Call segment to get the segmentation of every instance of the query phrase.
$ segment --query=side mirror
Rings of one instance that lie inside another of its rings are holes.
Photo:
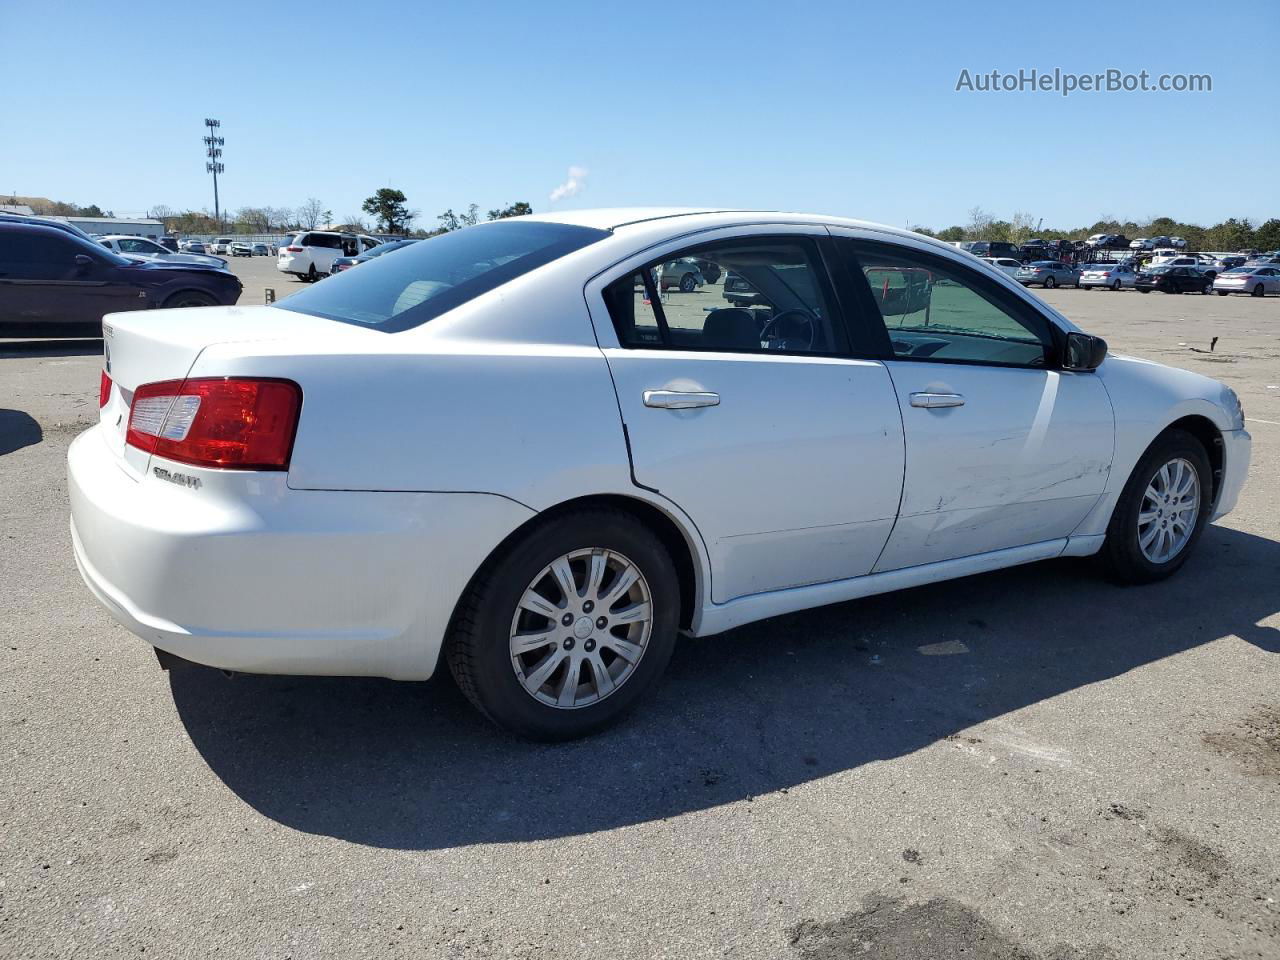
[[[1107,354],[1107,344],[1102,338],[1078,332],[1068,332],[1062,368],[1073,371],[1086,371],[1093,370],[1100,366]]]

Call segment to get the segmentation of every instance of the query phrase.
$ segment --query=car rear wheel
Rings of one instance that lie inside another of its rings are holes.
[[[1261,297],[1265,296],[1265,290],[1263,284],[1257,284],[1252,291],[1252,296],[1257,297]]]
[[[1224,297],[1229,295],[1229,291],[1224,290],[1220,290],[1216,292],[1220,297]]]
[[[1211,502],[1211,469],[1205,449],[1198,439],[1185,431],[1173,429],[1160,436],[1144,454],[1128,480],[1115,507],[1099,558],[1110,577],[1118,582],[1133,584],[1154,582],[1174,574],[1186,560],[1207,523]]]
[[[680,291],[686,293],[690,293],[694,291],[696,287],[696,280],[692,273],[686,273],[681,278],[679,284]]]
[[[1047,289],[1050,289],[1056,286],[1056,281],[1054,277],[1049,277],[1045,279],[1043,286]]]
[[[312,264],[304,278],[308,282],[313,283],[318,280],[318,273],[314,264]]]
[[[211,306],[217,305],[217,301],[212,296],[199,291],[178,291],[163,302],[162,307],[166,309]]]
[[[672,653],[678,625],[679,589],[671,557],[661,541],[636,518],[622,511],[599,508],[576,512],[538,526],[482,569],[462,600],[445,650],[449,667],[463,693],[483,713],[500,726],[527,739],[558,741],[589,735],[616,722],[656,685]]]

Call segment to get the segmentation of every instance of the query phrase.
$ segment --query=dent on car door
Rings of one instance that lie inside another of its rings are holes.
[[[952,259],[894,244],[849,238],[840,242],[852,275],[865,280],[862,292],[868,311],[877,318],[905,425],[906,475],[899,518],[875,570],[889,570],[1068,537],[1104,492],[1114,449],[1114,421],[1109,397],[1096,374],[1057,370],[1055,338],[1048,318],[996,281]]]
[[[711,596],[714,602],[800,585],[868,574],[883,548],[896,515],[903,474],[902,424],[892,386],[883,362],[851,358],[846,335],[816,238],[783,227],[780,234],[723,237],[631,263],[588,286],[593,321],[613,377],[629,441],[636,483],[659,492],[692,518],[707,547],[712,567]],[[720,278],[686,293],[674,287],[659,296],[653,268],[688,256],[716,264]],[[750,286],[750,308],[735,306],[723,287],[726,276]]]

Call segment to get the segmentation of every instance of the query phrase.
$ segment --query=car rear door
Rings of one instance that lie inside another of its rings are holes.
[[[1097,375],[1056,370],[1057,347],[1049,319],[997,279],[910,242],[886,242],[864,232],[833,228],[840,241],[840,254],[860,282],[865,312],[874,317],[903,416],[906,457],[905,483],[899,517],[875,571],[891,570],[1068,537],[1102,495],[1111,467],[1115,426],[1109,399]]]
[[[629,445],[635,482],[664,496],[692,518],[707,547],[712,567],[711,598],[718,603],[747,595],[864,575],[871,570],[892,528],[903,483],[902,417],[883,362],[854,358],[822,252],[829,240],[819,228],[786,227],[712,231],[701,242],[670,243],[626,262],[589,282],[586,292],[598,340],[608,360]],[[686,258],[710,261],[718,267],[720,280],[685,292],[677,288],[658,294],[656,267]],[[731,298],[723,286],[726,277],[739,284]]]

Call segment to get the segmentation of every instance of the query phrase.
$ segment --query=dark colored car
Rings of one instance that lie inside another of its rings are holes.
[[[1212,290],[1213,280],[1190,267],[1176,267],[1156,266],[1139,273],[1135,278],[1135,289],[1144,294],[1157,290],[1167,293],[1199,292],[1206,295]]]
[[[182,307],[231,305],[237,302],[243,286],[234,275],[223,269],[203,265],[123,258],[92,241],[51,225],[0,220],[0,330],[7,336],[52,336],[86,332],[86,326],[99,327],[104,314],[157,307]]]
[[[335,260],[329,275],[332,275],[387,253],[418,242],[416,239],[406,239],[379,244],[359,256],[341,257]]]
[[[1019,248],[1014,244],[1006,242],[984,241],[974,241],[963,246],[968,252],[978,257],[1000,257],[1019,258]]]
[[[157,242],[172,252],[181,252],[179,248],[177,238],[170,236],[164,236],[157,239]]]
[[[1018,252],[1013,258],[1026,263],[1054,258],[1057,252],[1056,244],[1052,245],[1042,240],[1032,239],[1018,248]]]

